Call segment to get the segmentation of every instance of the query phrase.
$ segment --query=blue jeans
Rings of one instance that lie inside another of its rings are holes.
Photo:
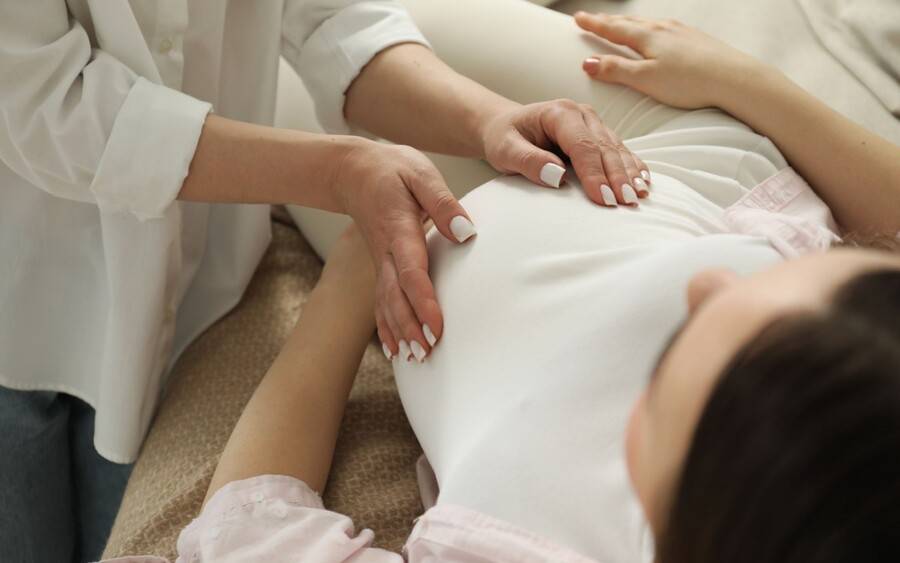
[[[100,558],[117,512],[132,466],[113,463],[101,457],[93,447],[94,411],[90,406],[76,398],[61,393],[11,390],[0,386],[0,561],[14,563],[59,563],[96,561]]]

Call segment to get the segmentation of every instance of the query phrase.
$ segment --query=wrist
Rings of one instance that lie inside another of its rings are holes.
[[[375,142],[361,137],[346,135],[320,135],[316,142],[319,149],[315,151],[319,156],[322,167],[319,176],[322,182],[321,188],[323,193],[327,194],[330,202],[327,210],[342,213],[348,213],[348,190],[353,187],[351,182],[346,181],[345,176],[354,166],[353,162],[366,147]]]
[[[716,89],[717,95],[715,105],[736,116],[743,116],[753,105],[758,103],[759,98],[764,92],[768,88],[784,79],[784,75],[777,69],[747,55],[740,54],[742,56],[729,66],[729,76],[723,83],[723,87]]]
[[[498,120],[502,120],[507,115],[521,107],[520,104],[495,94],[495,99],[485,104],[480,104],[473,108],[466,122],[464,137],[472,143],[472,151],[475,158],[486,159],[487,148],[492,132],[495,128]]]

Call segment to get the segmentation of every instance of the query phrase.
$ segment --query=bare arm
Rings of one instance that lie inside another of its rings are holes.
[[[831,209],[843,230],[863,233],[895,235],[900,231],[900,147],[865,129],[830,108],[776,70],[697,30],[676,22],[581,13],[576,15],[578,25],[607,39],[634,48],[645,60],[631,60],[616,56],[600,55],[584,62],[583,67],[593,78],[628,85],[668,104],[686,108],[717,106],[727,111],[773,141],[799,173],[805,177]]]
[[[373,299],[374,273],[365,243],[352,226],[334,248],[319,282],[303,309],[299,322],[247,405],[227,444],[208,490],[206,501],[226,483],[258,475],[273,474],[293,476],[306,482],[314,491],[322,492],[326,483],[345,404],[363,353],[373,333],[371,310]]]

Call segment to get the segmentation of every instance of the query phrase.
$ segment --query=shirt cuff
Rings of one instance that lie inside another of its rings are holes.
[[[211,109],[211,104],[139,77],[128,94],[114,121],[111,133],[95,174],[91,187],[99,208],[105,212],[128,212],[143,220],[161,217],[176,198],[187,175],[207,115]]]
[[[393,2],[365,2],[351,5],[325,21],[304,44],[297,60],[297,70],[307,87],[314,101],[318,121],[326,131],[338,134],[360,134],[344,118],[345,93],[367,63],[384,49],[403,43],[418,43],[430,48],[429,44],[404,9]]]

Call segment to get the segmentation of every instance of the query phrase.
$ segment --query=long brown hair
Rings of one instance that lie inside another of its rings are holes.
[[[714,389],[697,426],[663,532],[657,537],[657,560],[662,563],[855,563],[892,561],[900,558],[900,269],[863,273],[840,287],[829,307],[820,312],[796,314],[772,322],[734,357]],[[895,250],[897,239],[883,239],[880,243],[868,240],[864,246]]]

